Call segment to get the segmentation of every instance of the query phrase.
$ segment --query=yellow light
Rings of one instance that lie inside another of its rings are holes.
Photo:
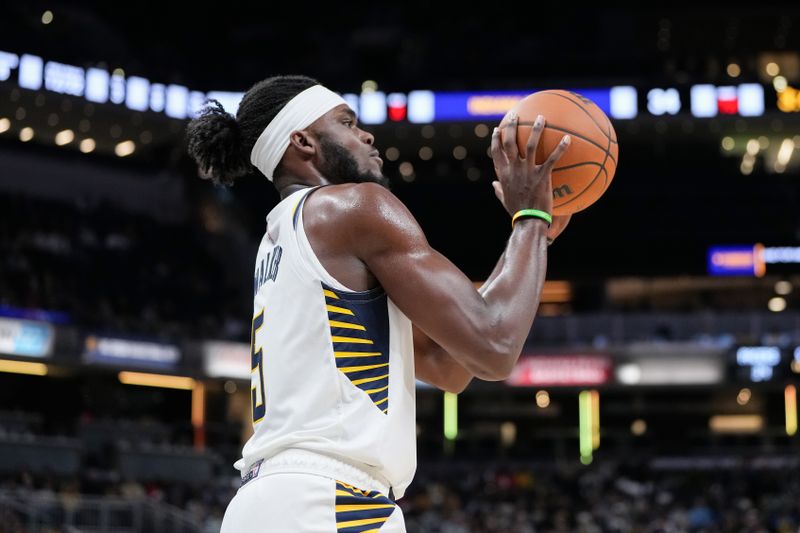
[[[741,69],[739,65],[735,63],[732,63],[727,66],[727,72],[729,76],[734,78],[739,76],[741,73]]]
[[[789,295],[792,291],[793,287],[790,281],[783,280],[775,283],[774,289],[777,294],[783,296]]]
[[[458,432],[458,395],[454,393],[446,392],[444,394],[444,435],[447,440],[452,440],[456,439]]]
[[[599,418],[600,414],[599,409],[599,392],[592,389],[590,399],[591,397],[592,417],[591,423],[592,433],[592,446],[593,450],[598,449],[600,444],[600,425]]]
[[[786,300],[781,297],[772,297],[768,302],[768,309],[773,312],[781,312],[785,310],[787,305]]]
[[[47,365],[39,363],[7,360],[0,360],[0,372],[45,376],[48,372]]]
[[[120,68],[115,68],[112,73],[113,76],[124,77],[125,75],[124,69]]]
[[[571,291],[571,283],[566,281],[545,281],[542,292],[541,299],[541,303],[567,303],[571,301],[572,292]]]
[[[643,435],[647,430],[647,425],[645,421],[641,419],[637,419],[632,422],[631,427],[631,431],[634,435],[639,436]]]
[[[196,383],[194,379],[188,377],[156,374],[122,371],[118,376],[121,383],[129,385],[136,385],[187,390],[192,390]]]
[[[70,143],[74,140],[74,132],[69,129],[59,131],[55,137],[55,143],[59,146],[63,146]]]
[[[31,140],[33,138],[34,134],[34,130],[30,127],[26,127],[21,130],[20,129],[19,137],[22,142],[27,142]]]
[[[786,423],[785,421],[787,435],[793,436],[797,433],[798,425],[797,398],[796,387],[793,385],[788,385],[785,389],[785,411]]]
[[[712,431],[718,433],[758,433],[763,427],[763,417],[759,415],[715,415],[710,418],[709,422],[709,426]]]
[[[43,13],[43,14],[41,18],[41,22],[46,25],[50,24],[53,20],[54,16],[53,17],[53,12],[49,10],[48,10]]]
[[[135,150],[135,142],[129,140],[118,143],[115,148],[115,154],[119,157],[125,157],[131,155]]]
[[[751,398],[751,392],[749,388],[744,388],[739,391],[737,398],[737,404],[744,406],[749,402]]]
[[[592,462],[593,441],[592,406],[591,393],[588,391],[581,391],[579,394],[579,446],[581,462],[586,465]]]
[[[501,424],[500,429],[501,442],[502,442],[504,446],[508,447],[513,445],[516,439],[517,430],[516,425],[512,422],[508,421]]]
[[[482,123],[475,126],[474,131],[476,137],[480,138],[484,138],[488,136],[490,131],[488,126]]]
[[[0,133],[4,133],[6,131],[10,129],[10,120],[7,118],[0,118]]]
[[[201,450],[205,448],[205,403],[205,385],[201,382],[196,382],[192,392],[191,415],[191,420],[194,431],[194,445],[196,449]]]
[[[732,151],[735,146],[735,142],[733,138],[731,137],[727,136],[722,139],[721,143],[722,147],[725,151]]]
[[[541,390],[536,393],[535,397],[537,406],[541,408],[547,408],[550,404],[550,399],[549,394],[546,390]]]
[[[775,62],[771,62],[766,65],[765,70],[768,75],[773,76],[777,76],[780,72],[780,68]]]
[[[201,382],[196,382],[192,390],[192,398],[191,419],[193,426],[203,426],[205,419],[205,385]]]
[[[399,171],[401,175],[405,181],[413,181],[414,171],[413,165],[409,162],[405,161],[407,162],[402,162],[399,166]]]
[[[81,153],[89,153],[95,150],[96,146],[94,139],[90,138],[86,138],[81,141],[79,146]]]
[[[773,87],[777,92],[781,92],[787,89],[788,85],[788,82],[786,78],[782,76],[776,76],[773,80]]]

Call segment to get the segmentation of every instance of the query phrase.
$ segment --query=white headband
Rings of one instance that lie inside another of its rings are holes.
[[[346,102],[341,96],[320,85],[315,85],[301,92],[289,101],[266,127],[257,140],[251,152],[251,163],[257,168],[272,182],[275,170],[289,146],[291,133],[307,127],[333,108]]]

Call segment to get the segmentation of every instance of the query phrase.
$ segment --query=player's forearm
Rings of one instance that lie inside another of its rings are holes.
[[[491,285],[495,280],[498,276],[502,270],[505,260],[506,250],[504,250],[499,259],[494,269],[488,278],[484,282],[482,286],[477,290],[481,295],[485,295],[489,289]]]
[[[503,379],[508,376],[515,365],[530,330],[540,302],[547,267],[547,225],[539,219],[522,219],[515,226],[495,278],[483,286],[480,291],[489,309],[491,342],[496,347],[495,351],[502,355],[502,368],[497,369],[496,379]]]

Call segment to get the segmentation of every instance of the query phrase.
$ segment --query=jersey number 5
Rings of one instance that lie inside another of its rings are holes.
[[[253,424],[255,425],[263,419],[265,415],[265,397],[263,367],[263,352],[262,348],[256,345],[256,335],[263,325],[264,315],[263,309],[259,314],[255,316],[252,323],[251,338],[251,387],[252,409]]]

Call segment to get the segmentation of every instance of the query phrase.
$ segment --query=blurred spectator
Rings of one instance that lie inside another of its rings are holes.
[[[238,317],[247,316],[249,304],[249,271],[243,268],[243,261],[224,256],[224,238],[207,233],[200,224],[173,225],[160,223],[145,216],[131,214],[101,204],[91,207],[31,198],[0,195],[0,306],[67,312],[81,326],[125,333],[160,335],[193,335],[240,339],[247,338],[247,325]]]

